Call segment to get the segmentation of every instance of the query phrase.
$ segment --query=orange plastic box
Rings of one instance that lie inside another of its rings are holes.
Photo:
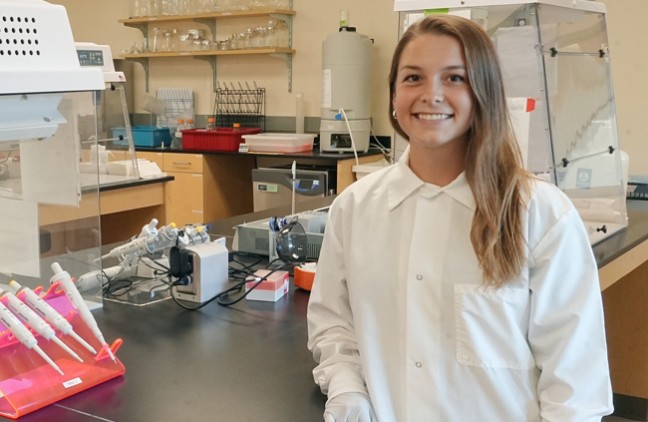
[[[16,419],[29,413],[124,374],[126,369],[119,359],[112,360],[106,350],[93,335],[63,291],[58,289],[59,284],[55,282],[42,297],[47,302],[69,321],[78,335],[92,345],[99,352],[95,356],[69,336],[57,333],[62,341],[82,358],[83,362],[79,362],[53,342],[43,340],[39,335],[35,334],[40,347],[56,364],[65,375],[60,375],[34,351],[28,349],[15,338],[1,322],[0,327],[0,416]],[[116,339],[110,347],[114,356],[122,343],[121,339]],[[36,289],[37,293],[42,289]]]
[[[243,141],[243,135],[257,134],[261,132],[261,128],[218,128],[214,130],[200,129],[191,129],[182,131],[182,149],[189,150],[219,151],[228,152],[234,152],[238,151],[240,145]]]

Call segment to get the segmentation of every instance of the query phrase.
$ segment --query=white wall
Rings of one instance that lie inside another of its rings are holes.
[[[296,92],[304,92],[305,115],[318,117],[321,85],[321,45],[326,36],[337,30],[339,11],[343,9],[349,10],[349,23],[361,33],[375,39],[375,67],[373,77],[372,111],[376,133],[381,136],[394,134],[387,120],[388,98],[387,77],[391,54],[396,43],[398,28],[397,14],[392,11],[393,0],[293,0],[293,7],[296,12],[294,19],[293,46],[297,51],[293,63],[293,93],[288,93],[287,68],[281,59],[259,56],[219,58],[217,70],[219,81],[255,81],[267,90],[267,116],[294,116]],[[648,140],[645,114],[648,110],[644,100],[648,97],[648,55],[645,42],[648,38],[648,27],[640,19],[648,14],[648,2],[644,0],[603,0],[608,9],[608,31],[621,147],[630,154],[630,174],[648,174]],[[111,45],[115,56],[143,37],[138,30],[124,26],[117,21],[128,16],[128,0],[99,1],[95,0],[51,0],[67,7],[76,41],[88,41]],[[213,106],[211,71],[207,62],[193,59],[164,58],[151,60],[151,92],[160,87],[181,87],[194,89],[198,114],[210,114]],[[141,98],[145,93],[142,67],[136,64],[134,81],[135,111],[140,112]],[[239,20],[228,24],[219,22],[219,39],[228,36],[230,30],[244,30],[253,21]]]
[[[393,131],[386,119],[388,95],[386,84],[390,56],[396,43],[398,30],[397,15],[392,11],[392,0],[331,0],[322,2],[314,0],[293,0],[293,7],[297,14],[293,19],[293,47],[296,51],[293,60],[292,94],[288,90],[288,68],[283,59],[265,56],[219,57],[217,69],[218,80],[223,82],[254,81],[260,86],[266,88],[266,116],[295,116],[295,93],[303,92],[306,116],[320,117],[321,69],[321,46],[327,35],[337,31],[340,12],[343,8],[349,11],[349,25],[357,27],[358,32],[375,39],[375,72],[373,76],[374,94],[372,100],[375,132],[380,135],[391,135]],[[95,1],[79,0],[54,0],[50,2],[66,6],[76,40],[111,45],[115,58],[124,50],[129,49],[132,43],[141,41],[142,36],[139,30],[121,25],[118,20],[128,17],[128,0]],[[157,88],[168,87],[191,88],[196,94],[196,114],[211,114],[214,99],[212,87],[211,68],[206,61],[187,58],[159,58],[150,60],[150,92],[154,93]],[[266,18],[256,19],[218,20],[218,40],[251,26],[267,22]],[[135,112],[141,112],[142,97],[145,93],[144,72],[137,63],[134,67],[135,75]],[[189,26],[206,28],[198,23]]]

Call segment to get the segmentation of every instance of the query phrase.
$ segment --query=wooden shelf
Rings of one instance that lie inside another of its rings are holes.
[[[216,40],[216,21],[220,19],[243,18],[270,16],[282,16],[286,17],[289,33],[289,48],[277,47],[229,50],[206,50],[188,51],[154,52],[126,54],[122,54],[121,58],[134,61],[142,65],[145,73],[146,91],[149,92],[149,82],[150,74],[149,59],[175,57],[179,58],[188,57],[208,61],[212,70],[213,90],[216,91],[218,85],[217,81],[216,58],[220,56],[264,55],[280,57],[285,60],[288,71],[288,91],[292,93],[292,56],[296,53],[292,47],[292,18],[296,13],[293,9],[264,8],[251,10],[219,13],[205,13],[185,15],[166,15],[128,18],[119,20],[123,25],[135,28],[141,32],[148,46],[149,24],[168,23],[186,21],[192,21],[207,25],[210,29],[212,40]]]
[[[127,59],[152,58],[173,57],[202,56],[224,56],[247,55],[270,54],[295,54],[295,50],[290,48],[272,47],[268,48],[241,49],[233,50],[209,50],[187,51],[159,52],[131,54],[125,54],[121,55],[122,58]]]
[[[295,10],[285,9],[256,9],[252,10],[218,13],[206,13],[186,15],[165,15],[145,17],[138,17],[118,20],[119,22],[127,26],[138,26],[144,24],[167,22],[173,22],[193,20],[207,20],[216,19],[239,18],[244,18],[259,17],[271,15],[288,15],[292,16],[296,14]]]

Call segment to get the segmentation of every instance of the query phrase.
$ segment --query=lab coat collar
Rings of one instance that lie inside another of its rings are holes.
[[[425,197],[433,197],[439,194],[444,193],[448,195],[471,210],[475,210],[475,204],[474,197],[463,172],[453,181],[444,187],[440,187],[423,182],[409,167],[409,156],[410,150],[408,146],[395,167],[395,171],[390,173],[388,184],[388,204],[389,210],[392,210],[401,204],[406,198],[415,193]]]

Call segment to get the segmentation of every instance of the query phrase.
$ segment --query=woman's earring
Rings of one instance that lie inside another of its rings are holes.
[[[393,111],[392,109],[392,116],[394,120],[397,120],[397,116],[395,108]]]

